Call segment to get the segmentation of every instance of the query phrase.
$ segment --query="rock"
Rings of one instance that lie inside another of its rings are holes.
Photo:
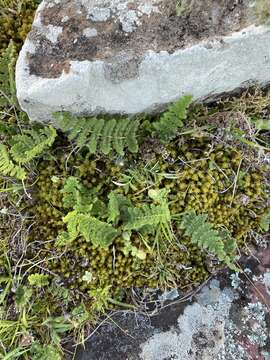
[[[95,328],[86,344],[85,348],[78,348],[75,360],[202,360],[256,360],[270,359],[270,323],[269,319],[270,293],[268,292],[270,264],[269,259],[270,247],[257,251],[253,256],[241,258],[241,264],[243,272],[231,274],[225,270],[220,273],[199,291],[195,292],[190,296],[185,295],[179,290],[178,299],[174,297],[177,292],[173,290],[173,300],[169,300],[168,291],[162,296],[158,295],[156,304],[159,311],[153,312],[152,308],[149,316],[135,312],[119,311],[112,313]],[[153,303],[153,289],[151,295],[151,306]],[[147,302],[143,304],[147,307]]]
[[[161,110],[167,104],[186,94],[194,95],[194,100],[201,100],[253,84],[264,85],[270,83],[270,27],[254,25],[252,5],[255,1],[247,0],[240,1],[230,0],[195,0],[178,2],[174,0],[44,0],[38,8],[32,29],[19,55],[16,72],[17,94],[21,106],[29,115],[31,119],[46,122],[52,119],[52,113],[63,110],[78,114],[120,113],[131,114]]]

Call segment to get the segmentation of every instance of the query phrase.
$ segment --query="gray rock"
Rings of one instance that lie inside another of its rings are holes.
[[[46,122],[52,119],[52,112],[63,110],[77,114],[122,113],[131,114],[161,110],[167,104],[186,94],[194,95],[194,100],[212,98],[221,93],[227,92],[256,83],[262,86],[270,83],[270,27],[255,26],[252,11],[253,0],[192,0],[180,8],[180,2],[168,0],[44,0],[38,8],[32,29],[22,49],[17,63],[16,76],[18,98],[22,108],[28,113],[31,119]]]
[[[79,347],[75,356],[75,360],[241,360],[270,359],[270,327],[269,316],[270,296],[268,292],[270,261],[270,248],[255,251],[256,257],[244,257],[240,260],[244,272],[235,274],[223,271],[213,279],[199,291],[195,291],[193,295],[188,298],[179,290],[177,299],[170,301],[167,292],[160,296],[157,292],[156,308],[160,310],[153,312],[153,290],[151,294],[151,310],[148,315],[143,313],[120,311],[113,312],[106,318],[90,333],[85,348]],[[147,309],[147,300],[144,304]],[[182,300],[184,295],[186,301]]]

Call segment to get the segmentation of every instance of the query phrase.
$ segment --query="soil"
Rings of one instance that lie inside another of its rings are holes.
[[[30,74],[48,78],[56,78],[60,76],[63,70],[69,72],[69,61],[98,60],[104,60],[108,63],[113,62],[119,53],[128,53],[140,58],[148,49],[156,52],[165,51],[172,53],[178,49],[195,44],[204,39],[210,39],[214,37],[227,35],[248,26],[250,22],[248,7],[248,0],[191,0],[190,5],[181,14],[177,13],[176,0],[164,0],[156,1],[159,7],[160,12],[154,12],[149,16],[145,14],[139,18],[141,24],[133,32],[125,32],[122,28],[120,20],[113,18],[98,22],[87,18],[87,12],[79,0],[62,0],[59,5],[48,6],[41,12],[41,21],[44,26],[61,26],[63,30],[58,38],[58,42],[53,44],[34,26],[29,38],[36,44],[36,54],[29,54]],[[83,35],[83,30],[87,28],[96,28],[98,35],[90,38]],[[129,6],[138,6],[138,2],[130,2]],[[63,22],[64,17],[69,19]]]

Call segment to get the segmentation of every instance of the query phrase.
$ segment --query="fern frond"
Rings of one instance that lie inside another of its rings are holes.
[[[94,245],[106,248],[111,245],[113,241],[118,234],[118,231],[109,224],[101,221],[89,215],[80,215],[80,232],[86,241],[90,241]]]
[[[64,208],[69,209],[73,208],[75,210],[79,213],[87,213],[93,210],[94,205],[98,203],[99,201],[97,197],[98,188],[89,189],[81,184],[78,178],[71,176],[66,179],[64,186],[60,191],[63,195],[63,204]],[[99,205],[100,207],[100,202]]]
[[[231,269],[236,270],[236,266],[233,264],[233,260],[229,254],[225,250],[225,245],[223,240],[219,232],[213,228],[211,223],[207,222],[208,214],[201,214],[197,215],[194,211],[183,214],[181,228],[184,229],[184,234],[189,237],[190,237],[192,242],[197,244],[200,248],[206,249],[217,256],[220,260],[225,262]]]
[[[0,144],[0,173],[7,176],[15,177],[20,180],[24,180],[26,177],[26,173],[24,169],[19,166],[14,164],[10,157],[7,149],[5,145],[4,144]]]
[[[124,118],[126,119],[112,119],[108,120],[93,118],[78,118],[66,113],[57,113],[55,116],[57,126],[63,131],[68,133],[69,140],[76,142],[79,148],[86,146],[92,154],[99,152],[107,155],[114,149],[119,155],[123,156],[125,147],[126,148],[133,153],[138,151],[137,134],[139,124],[139,120]]]
[[[32,286],[43,287],[49,285],[49,275],[46,274],[42,274],[36,273],[28,276],[28,280],[30,285]]]
[[[115,191],[111,191],[108,197],[109,198],[108,211],[108,222],[116,223],[119,221],[120,217],[123,218],[124,216],[123,212],[127,207],[131,206],[131,204],[130,200],[123,195],[118,193]]]
[[[187,116],[187,109],[190,104],[192,100],[192,96],[185,96],[177,102],[169,106],[168,110],[164,113],[158,121],[154,122],[153,126],[157,135],[161,140],[161,141],[165,143],[169,141],[174,138],[177,134],[178,129],[184,126],[183,120],[185,120]]]
[[[147,226],[152,228],[157,226],[161,224],[168,224],[171,220],[170,216],[170,212],[167,206],[161,205],[152,205],[154,204],[148,205],[146,204],[141,207],[127,208],[128,216],[128,221],[124,228],[126,230],[139,230]]]
[[[0,107],[4,107],[8,105],[13,105],[17,106],[16,90],[15,81],[15,67],[17,55],[16,48],[12,40],[9,45],[2,55],[0,59]]]
[[[81,236],[87,241],[92,243],[97,246],[105,248],[109,246],[117,235],[118,231],[111,225],[105,222],[99,220],[89,214],[85,214],[79,213],[75,210],[70,212],[65,216],[63,220],[67,225],[67,231],[61,232],[57,240],[56,245],[61,246],[69,245],[74,241],[80,236]]]
[[[12,140],[11,154],[14,160],[20,164],[24,164],[31,161],[34,158],[41,155],[46,148],[50,147],[53,143],[57,135],[56,130],[51,126],[36,130],[33,129],[29,130],[25,130],[23,134],[19,134],[14,136]]]

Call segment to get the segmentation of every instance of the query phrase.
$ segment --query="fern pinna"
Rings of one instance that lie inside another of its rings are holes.
[[[153,125],[156,134],[160,139],[163,143],[167,143],[172,139],[177,136],[177,132],[180,128],[184,126],[183,120],[185,120],[187,116],[187,111],[188,107],[192,101],[192,96],[183,96],[180,100],[173,104],[169,106],[167,111],[163,113],[159,120],[153,123]]]
[[[184,234],[189,237],[191,237],[191,241],[196,244],[200,247],[208,250],[212,253],[216,255],[220,260],[225,262],[227,266],[234,270],[238,270],[233,262],[233,256],[226,251],[228,249],[235,249],[235,240],[227,235],[226,237],[222,238],[221,235],[222,233],[217,230],[213,229],[212,224],[207,221],[208,214],[196,214],[194,211],[190,212],[184,213],[182,217],[181,228],[184,229]]]
[[[68,113],[56,113],[55,116],[56,122],[56,126],[60,128],[62,131],[67,133],[69,140],[73,141],[74,140],[79,148],[86,147],[88,148],[90,153],[100,152],[106,155],[110,153],[113,149],[120,155],[124,156],[124,149],[127,148],[130,152],[134,153],[138,152],[137,132],[139,124],[139,121],[135,119],[126,118],[115,120],[117,119],[111,119],[109,120],[93,118],[75,117]]]

